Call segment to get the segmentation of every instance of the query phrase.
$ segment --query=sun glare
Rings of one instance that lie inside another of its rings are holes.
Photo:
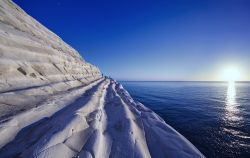
[[[237,81],[241,79],[241,73],[239,68],[231,66],[232,67],[228,67],[223,70],[222,75],[222,79],[225,81],[232,82]]]

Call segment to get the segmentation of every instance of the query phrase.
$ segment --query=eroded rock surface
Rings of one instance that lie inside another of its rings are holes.
[[[86,85],[102,77],[98,68],[84,61],[79,54],[79,53],[64,42],[56,35],[40,24],[34,19],[28,15],[19,7],[9,0],[1,0],[0,3],[0,93],[1,91],[0,100],[0,118],[13,115],[26,110],[32,108],[41,102],[46,98],[51,95],[77,87]]]

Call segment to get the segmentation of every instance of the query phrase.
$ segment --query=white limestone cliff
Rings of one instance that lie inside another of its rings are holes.
[[[115,81],[109,78],[104,78],[97,67],[88,63],[82,59],[78,52],[65,43],[60,38],[24,12],[24,11],[10,0],[1,0],[0,3],[0,157],[63,157],[67,158],[74,157],[93,157],[97,158],[114,157],[153,157],[157,158],[176,157],[204,157],[192,144],[176,131],[168,125],[155,113],[140,103],[134,101],[123,87]]]

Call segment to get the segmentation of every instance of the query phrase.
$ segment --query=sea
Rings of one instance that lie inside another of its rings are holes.
[[[250,158],[250,82],[182,82],[184,81],[176,82],[129,81],[120,81],[125,89],[127,90],[134,99],[142,103],[159,115],[164,119],[166,123],[170,125],[185,137],[208,158]]]

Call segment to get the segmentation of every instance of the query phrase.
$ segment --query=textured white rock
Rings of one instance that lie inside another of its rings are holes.
[[[86,85],[95,80],[101,78],[101,73],[98,68],[84,61],[79,54],[79,53],[64,42],[56,35],[50,31],[24,12],[22,9],[9,0],[1,0],[0,3],[0,93],[1,104],[0,113],[0,118],[15,114],[33,107],[42,101],[50,95],[76,87]]]
[[[102,158],[109,157],[139,157],[171,158],[175,157],[179,158],[184,157],[204,157],[193,145],[176,131],[168,125],[155,113],[140,103],[134,101],[123,87],[112,79],[102,77],[100,70],[96,67],[84,61],[80,56],[78,52],[65,43],[57,36],[36,21],[28,15],[20,8],[12,2],[8,0],[1,0],[0,3],[0,157],[54,157],[63,157],[67,158],[74,157]]]

